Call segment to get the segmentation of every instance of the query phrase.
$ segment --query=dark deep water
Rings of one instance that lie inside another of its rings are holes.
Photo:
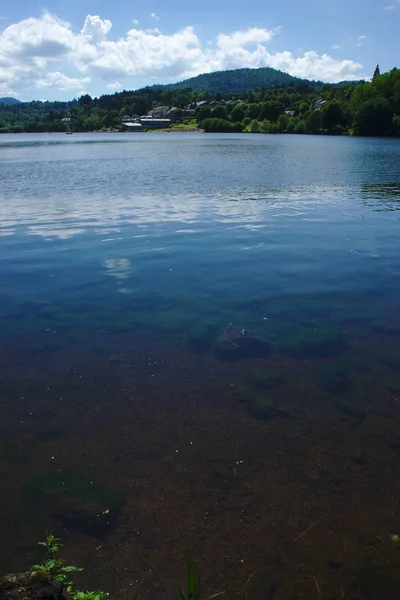
[[[399,278],[400,142],[395,140],[292,136],[164,134],[1,135],[0,139],[0,484],[0,572],[26,568],[39,557],[35,544],[50,529],[63,536],[68,561],[86,567],[81,579],[87,587],[108,589],[116,598],[175,598],[174,585],[184,580],[184,550],[190,547],[201,566],[206,592],[226,590],[229,598],[291,600],[319,598],[391,599],[399,589],[400,548],[390,537],[400,532],[400,345]],[[252,331],[264,344],[263,356],[231,361],[218,353],[222,333],[229,324]]]

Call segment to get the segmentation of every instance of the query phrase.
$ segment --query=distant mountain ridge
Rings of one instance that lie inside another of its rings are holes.
[[[15,98],[11,97],[1,97],[0,100],[0,104],[9,105],[13,105],[20,104],[23,103],[19,100]]]
[[[262,67],[260,68],[245,68],[230,70],[212,72],[199,75],[177,83],[159,86],[155,86],[169,89],[169,90],[189,88],[196,92],[204,92],[214,94],[219,93],[223,94],[234,93],[238,93],[258,88],[272,87],[285,85],[305,83],[322,86],[323,82],[317,82],[299,78],[270,67]]]

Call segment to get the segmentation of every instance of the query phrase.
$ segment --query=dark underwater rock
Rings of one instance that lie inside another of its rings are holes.
[[[251,331],[234,325],[229,325],[222,334],[215,350],[216,356],[223,360],[234,361],[244,359],[250,359],[268,356],[271,351],[269,344],[265,342]]]
[[[59,520],[65,528],[87,534],[96,537],[103,537],[108,534],[115,524],[119,513],[114,509],[112,510],[104,507],[98,503],[94,502],[89,502],[83,503],[74,498],[68,497],[64,497],[59,500],[59,504],[56,512],[52,515]]]
[[[48,506],[52,507],[52,516],[58,520],[65,528],[82,532],[95,537],[104,537],[112,531],[116,524],[121,512],[124,499],[120,493],[98,483],[92,481],[80,472],[71,470],[50,470],[35,478],[30,483],[27,490],[28,498],[34,506],[39,507]]]
[[[59,596],[59,584],[50,580],[50,578],[43,572],[25,572],[21,573],[11,574],[0,578],[0,600],[58,600]]]

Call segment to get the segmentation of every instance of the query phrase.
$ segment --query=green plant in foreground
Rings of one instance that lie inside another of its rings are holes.
[[[60,542],[60,538],[55,537],[53,534],[47,534],[46,539],[37,544],[45,548],[45,554],[42,563],[33,565],[30,570],[32,572],[42,573],[50,579],[64,584],[69,594],[76,600],[104,600],[108,593],[101,591],[89,591],[77,590],[73,582],[69,578],[69,574],[82,571],[84,569],[70,565],[66,565],[64,560],[58,556],[58,552],[64,546]]]
[[[107,594],[106,592],[100,591],[77,591],[74,595],[75,600],[103,600],[106,598]]]
[[[194,564],[193,559],[192,552],[189,550],[186,554],[186,562],[187,576],[186,591],[178,587],[178,592],[181,600],[199,600],[200,596],[200,577],[199,570],[198,566]],[[224,594],[224,592],[219,592],[209,596],[206,600],[212,600]]]
[[[33,572],[43,572],[56,581],[64,583],[68,588],[73,586],[72,582],[68,581],[69,573],[82,571],[84,569],[70,565],[66,565],[64,560],[61,557],[57,556],[59,551],[63,546],[60,542],[60,539],[55,537],[53,534],[48,534],[45,540],[37,543],[41,546],[45,548],[45,554],[42,563],[33,565],[30,570]]]

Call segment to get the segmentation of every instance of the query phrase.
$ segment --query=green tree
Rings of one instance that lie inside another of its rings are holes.
[[[259,122],[255,119],[253,119],[250,124],[250,132],[253,133],[259,133],[260,131],[260,127]]]
[[[389,134],[392,132],[393,114],[388,101],[385,98],[379,97],[365,102],[357,112],[354,119],[354,132],[356,135],[367,136],[384,136]]]
[[[178,107],[179,108],[183,108],[187,106],[191,101],[191,98],[189,93],[184,93],[182,92],[177,95],[174,100],[174,105]]]
[[[203,105],[198,109],[197,116],[197,121],[199,122],[205,119],[205,118],[209,118],[212,117],[213,113],[212,108],[208,105]]]
[[[292,134],[295,132],[296,122],[296,118],[289,118],[288,123],[286,128],[286,132]]]
[[[146,98],[142,96],[136,96],[133,104],[134,108],[135,109],[131,112],[140,115],[146,114],[149,109],[149,104]]]
[[[216,105],[213,110],[213,117],[219,119],[227,120],[228,118],[226,111],[225,106],[221,105]]]
[[[343,126],[345,122],[345,116],[341,107],[339,103],[335,101],[329,101],[324,107],[321,112],[322,116],[322,127],[329,131],[333,131],[339,126]]]
[[[400,115],[393,117],[392,127],[392,131],[395,136],[400,136]]]
[[[299,120],[294,129],[294,133],[299,134],[303,134],[307,133],[307,129],[306,124],[304,120]]]
[[[251,120],[256,119],[257,119],[260,112],[260,108],[259,104],[251,103],[253,104],[249,104],[247,109],[246,116],[250,118]]]
[[[284,113],[280,115],[277,122],[277,127],[279,132],[286,132],[287,130],[289,119],[288,115]]]
[[[80,105],[89,106],[92,102],[92,98],[89,94],[85,94],[79,98],[78,102]]]
[[[259,120],[264,120],[266,119],[272,122],[275,122],[283,111],[284,107],[280,102],[276,101],[269,101],[271,102],[266,102],[261,105],[261,109],[259,115]]]
[[[232,109],[231,116],[231,120],[234,122],[242,122],[245,117],[245,112],[240,104],[238,104]]]
[[[270,132],[272,125],[268,120],[263,120],[265,121],[262,121],[259,127],[260,127],[261,134],[262,133],[270,133]]]
[[[322,128],[322,110],[313,110],[309,115],[306,120],[306,127],[307,133],[314,134],[319,133]]]

